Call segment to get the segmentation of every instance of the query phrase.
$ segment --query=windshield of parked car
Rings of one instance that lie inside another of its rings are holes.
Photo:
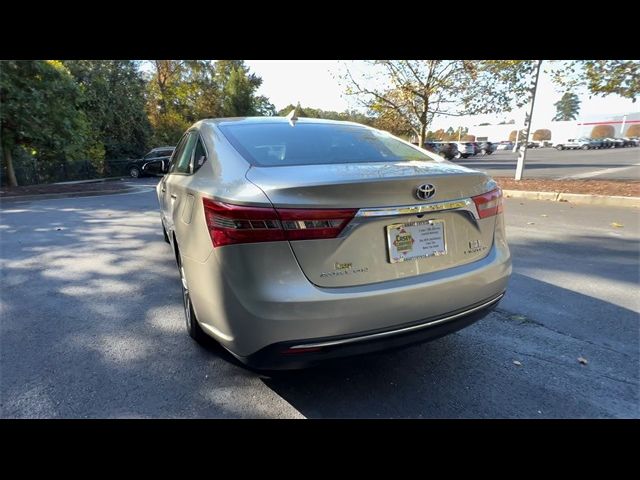
[[[230,142],[251,164],[259,166],[281,166],[323,164],[337,164],[367,162],[434,161],[426,152],[401,142],[388,133],[354,125],[307,123],[297,123],[294,127],[287,123],[257,123],[255,124],[226,124],[219,127]]]

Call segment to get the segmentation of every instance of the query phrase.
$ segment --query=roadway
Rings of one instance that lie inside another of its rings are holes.
[[[526,161],[524,178],[575,179],[634,180],[640,180],[640,147],[626,147],[628,148],[585,150],[567,150],[559,151],[553,148],[528,149]],[[490,176],[514,177],[517,160],[517,153],[501,150],[487,156],[475,156],[464,159],[452,160],[456,163],[487,172]]]

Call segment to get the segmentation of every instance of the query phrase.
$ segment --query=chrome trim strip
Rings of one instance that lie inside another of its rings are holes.
[[[339,340],[316,343],[299,345],[293,346],[289,348],[290,350],[297,349],[324,347],[340,345],[365,341],[382,337],[404,333],[432,326],[446,322],[477,311],[499,301],[505,295],[504,291],[503,293],[492,299],[480,305],[460,313],[452,315],[433,321],[421,324],[394,330]]]
[[[471,198],[461,198],[463,199],[431,203],[392,207],[366,208],[362,208],[356,213],[355,217],[371,217],[388,216],[411,215],[448,210],[461,210],[470,212],[476,220],[480,219],[474,203]]]

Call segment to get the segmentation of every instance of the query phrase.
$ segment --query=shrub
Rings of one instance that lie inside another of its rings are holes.
[[[533,140],[536,141],[542,141],[551,140],[551,131],[547,129],[538,129],[540,130],[536,130],[533,134]]]
[[[591,134],[591,138],[601,138],[614,137],[615,133],[614,127],[610,125],[597,125],[592,129]]]

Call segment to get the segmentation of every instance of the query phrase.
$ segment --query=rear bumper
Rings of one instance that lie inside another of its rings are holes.
[[[391,329],[364,332],[356,335],[349,335],[281,342],[270,345],[247,357],[236,356],[240,361],[253,368],[263,370],[284,370],[306,368],[330,360],[398,348],[435,339],[449,334],[466,327],[483,318],[493,310],[504,296],[504,292],[497,296],[466,308],[409,324],[399,325]]]
[[[510,253],[503,234],[503,228],[499,227],[489,255],[479,261],[442,271],[375,284],[354,287],[320,288],[310,283],[296,264],[286,263],[292,254],[289,246],[283,242],[243,245],[244,249],[228,248],[224,257],[213,254],[203,264],[184,257],[186,276],[191,288],[194,311],[204,330],[240,359],[249,363],[260,363],[260,359],[278,346],[316,342],[326,338],[339,339],[429,322],[473,308],[499,296],[506,290],[511,270]],[[439,325],[433,324],[423,332],[415,332],[418,339],[424,334],[429,339],[465,326],[465,320],[456,318]],[[344,352],[367,351],[370,346],[354,345]],[[481,312],[467,312],[474,318],[481,318]],[[329,352],[324,352],[321,358],[330,358]]]

